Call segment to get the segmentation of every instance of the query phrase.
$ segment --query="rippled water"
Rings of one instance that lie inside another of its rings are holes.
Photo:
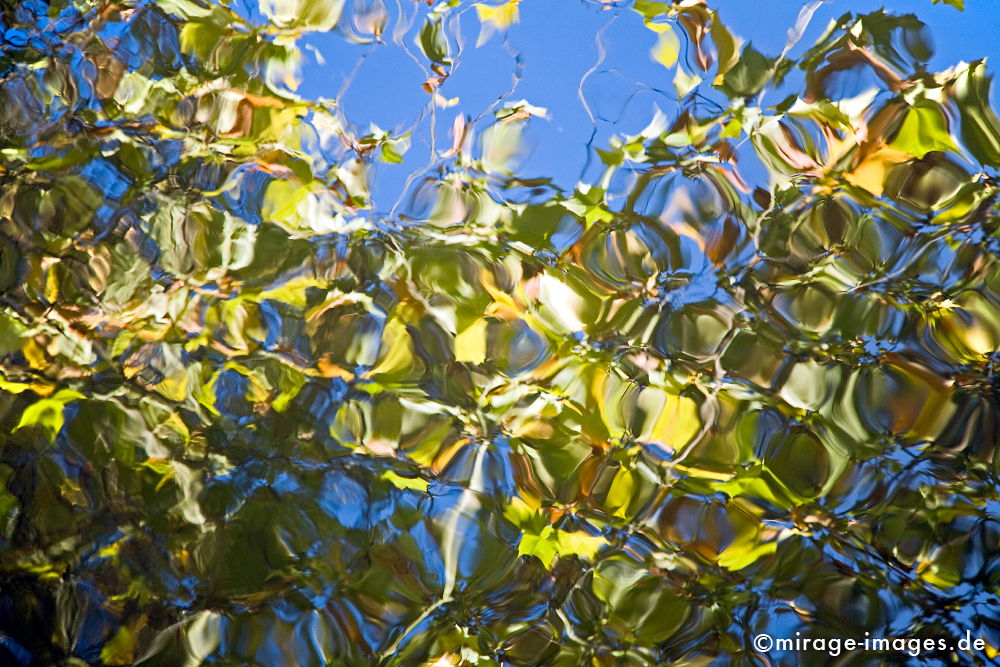
[[[0,664],[459,665],[835,664],[827,652],[761,652],[754,636],[983,638],[986,649],[842,653],[837,664],[988,664],[1000,646],[1000,507],[997,503],[1000,308],[999,126],[984,62],[928,71],[928,27],[895,11],[840,15],[808,32],[809,4],[782,55],[757,52],[711,3],[589,2],[559,8],[590,31],[586,48],[549,67],[518,49],[517,30],[538,30],[537,0],[500,4],[263,0],[259,6],[180,0],[0,3],[0,605]],[[564,130],[588,157],[577,185],[552,160]],[[521,79],[544,97],[548,85],[559,108],[521,99]],[[374,100],[393,128],[368,124],[364,99]]]

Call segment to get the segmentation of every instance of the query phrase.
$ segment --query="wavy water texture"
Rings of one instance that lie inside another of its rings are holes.
[[[1000,129],[983,60],[933,72],[928,29],[916,15],[877,9],[816,24],[821,2],[804,6],[780,56],[763,54],[705,0],[568,3],[557,10],[595,27],[564,62],[541,63],[515,40],[542,0],[415,2],[408,0],[264,0],[260,2],[32,0],[0,3],[0,663],[8,664],[473,665],[829,664],[827,654],[758,654],[750,639],[762,631],[778,637],[983,637],[986,651],[937,650],[919,664],[987,664],[1000,650],[1000,437]],[[521,97],[538,80],[569,101],[558,112]],[[863,665],[909,656],[844,652]],[[552,149],[562,122],[578,154]],[[634,43],[657,76],[635,75]],[[567,165],[559,174],[532,171],[554,159]],[[365,111],[396,120],[383,129]]]

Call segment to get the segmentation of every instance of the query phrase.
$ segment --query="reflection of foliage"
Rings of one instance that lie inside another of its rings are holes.
[[[499,104],[489,122],[456,118],[451,147],[413,175],[410,202],[391,215],[374,212],[370,191],[374,160],[402,163],[411,139],[405,132],[357,132],[331,103],[297,96],[300,35],[351,23],[353,40],[389,34],[393,13],[373,1],[268,0],[255,19],[201,0],[114,4],[32,1],[1,6],[0,161],[0,417],[6,438],[0,459],[0,653],[5,661],[193,664],[209,657],[232,664],[641,664],[750,659],[748,637],[779,622],[785,634],[957,636],[969,627],[997,646],[1000,528],[984,507],[996,498],[1000,279],[996,171],[1000,163],[1000,130],[982,61],[931,74],[921,22],[880,12],[840,18],[802,57],[768,57],[742,41],[706,4],[636,1],[632,7],[658,36],[652,57],[675,72],[677,112],[598,150],[604,173],[570,193],[515,173],[521,133],[544,110],[525,102]],[[485,40],[519,20],[518,5],[453,2],[406,8],[420,19],[401,46],[423,52],[432,107],[451,104],[437,92],[457,60],[459,14],[475,6]],[[869,76],[881,89],[841,99],[836,82],[843,71]],[[758,161],[770,172],[771,190],[748,188],[736,165]],[[765,106],[778,87],[788,98]]]

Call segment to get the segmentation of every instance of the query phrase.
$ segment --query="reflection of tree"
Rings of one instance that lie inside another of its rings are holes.
[[[3,5],[0,71],[0,418],[7,434],[0,456],[0,652],[6,662],[183,663],[187,658],[264,664],[473,663],[492,659],[517,664],[644,664],[747,655],[747,637],[776,623],[808,633],[955,636],[972,626],[996,644],[997,527],[984,507],[996,494],[998,243],[995,169],[1000,163],[1000,130],[982,61],[930,74],[924,27],[913,15],[844,15],[811,47],[772,58],[743,43],[707,4],[636,1],[632,7],[657,36],[652,58],[671,70],[678,99],[636,136],[617,136],[596,152],[602,172],[569,193],[517,171],[523,131],[547,111],[507,96],[480,119],[456,114],[451,142],[415,158],[418,129],[357,131],[331,102],[296,95],[303,35],[336,27],[353,41],[408,49],[426,70],[427,123],[455,103],[439,91],[461,58],[460,14],[475,6],[484,42],[519,21],[518,3],[396,6],[370,2],[262,2],[260,11],[184,0],[142,4],[34,2]],[[412,175],[407,197],[386,216],[370,195],[379,164],[402,164]],[[760,163],[771,183],[754,189],[737,167]],[[880,87],[845,94],[845,72]]]

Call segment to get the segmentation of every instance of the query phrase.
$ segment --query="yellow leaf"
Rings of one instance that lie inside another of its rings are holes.
[[[177,413],[171,413],[161,424],[181,437],[186,442],[190,442],[190,432],[187,426]]]
[[[268,401],[271,395],[271,390],[266,380],[262,374],[256,373],[248,376],[248,383],[247,390],[245,395],[248,400],[255,403],[262,403]]]
[[[662,397],[662,407],[656,420],[649,429],[649,433],[642,433],[643,438],[649,441],[660,443],[678,451],[685,445],[698,433],[701,428],[697,404],[690,398],[667,394],[663,392],[646,390],[650,391],[651,397]],[[654,406],[650,406],[649,414],[656,414]]]
[[[368,373],[368,377],[374,377],[405,372],[413,367],[414,355],[410,341],[410,336],[404,323],[397,318],[393,318],[385,326],[383,331],[380,358],[377,364]]]
[[[585,560],[592,561],[602,547],[606,544],[606,540],[600,536],[592,536],[583,531],[568,532],[559,530],[551,526],[545,526],[537,534],[530,531],[524,533],[518,548],[518,555],[536,556],[547,568],[551,568],[554,560],[566,556],[575,555]]]
[[[275,179],[270,182],[265,191],[265,196],[262,206],[262,216],[268,220],[282,222],[295,219],[298,214],[299,205],[308,197],[310,193],[308,188],[295,181],[283,179]]]
[[[548,422],[537,419],[533,419],[523,424],[514,430],[514,434],[518,437],[536,439],[548,439],[552,437],[554,433],[554,429]]]
[[[719,565],[733,571],[745,568],[762,558],[776,552],[777,543],[773,541],[762,543],[752,547],[744,541],[738,541],[726,548],[719,556],[718,561]]]
[[[564,555],[575,554],[588,561],[593,561],[599,550],[606,544],[606,540],[600,536],[592,536],[583,531],[565,532],[559,531],[559,541],[560,553]]]
[[[634,487],[634,473],[628,469],[622,468],[618,472],[613,481],[607,495],[607,505],[614,510],[614,515],[625,519],[632,499],[632,494]]]
[[[421,478],[414,478],[404,477],[390,470],[386,470],[381,476],[381,478],[390,482],[399,489],[403,490],[408,489],[415,490],[421,492],[426,492],[429,485],[427,481]]]
[[[56,266],[52,266],[46,273],[46,277],[44,295],[47,301],[54,303],[58,301],[59,295],[59,283],[56,271]]]
[[[476,46],[481,46],[497,31],[505,31],[510,25],[519,21],[518,4],[521,0],[510,0],[498,6],[488,5],[484,3],[478,3],[474,5],[481,23],[481,30]]]
[[[665,22],[659,21],[648,20],[643,22],[646,27],[656,33],[672,32],[672,28],[670,24]]]
[[[162,470],[157,470],[162,476],[154,488],[155,493],[159,491],[170,481],[174,479],[175,470],[168,465],[164,465]]]
[[[482,3],[477,3],[475,7],[481,23],[491,23],[494,29],[505,30],[513,23],[517,23],[519,19],[518,5],[521,0],[510,0],[498,6],[493,6]]]
[[[960,582],[959,574],[953,570],[951,571],[941,568],[936,564],[931,561],[925,560],[919,563],[917,569],[918,576],[925,581],[940,588],[950,588],[955,586]]]
[[[327,284],[314,278],[304,277],[298,277],[290,280],[279,286],[261,292],[258,298],[262,300],[272,300],[288,304],[296,308],[303,309],[307,303],[307,290],[314,287],[319,288],[326,288]]]
[[[143,614],[126,625],[122,625],[102,649],[100,657],[103,664],[125,664],[132,663],[135,659],[136,650],[139,646],[139,633],[146,624],[148,619]]]
[[[484,319],[479,319],[459,333],[455,338],[454,345],[456,361],[479,364],[484,362],[486,354],[486,323]]]
[[[13,382],[5,379],[0,374],[0,391],[15,394],[19,394],[25,391],[30,390],[41,396],[49,396],[55,388],[51,385],[47,385],[36,382],[24,383],[26,382]]]
[[[332,362],[329,355],[325,355],[317,361],[316,366],[322,376],[328,378],[339,378],[347,382],[352,382],[355,378],[355,374]]]
[[[514,496],[504,510],[504,517],[513,524],[520,527],[528,524],[536,515],[537,507],[533,508],[525,500],[518,496]]]
[[[911,158],[908,153],[886,146],[882,146],[869,154],[861,160],[854,170],[845,174],[845,179],[851,184],[866,190],[875,196],[881,196],[887,176],[892,167]]]
[[[659,33],[659,35],[656,45],[651,49],[650,54],[652,59],[657,62],[668,68],[672,67],[677,61],[680,45],[679,40],[672,28],[666,24],[653,24],[647,23],[647,26]],[[656,26],[655,30],[652,26]]]
[[[167,377],[155,387],[156,391],[169,400],[174,401],[182,401],[186,399],[188,394],[188,378],[186,370],[184,370]]]
[[[29,339],[24,345],[21,351],[28,362],[31,368],[40,370],[44,369],[48,366],[44,352],[41,348],[33,339]]]

